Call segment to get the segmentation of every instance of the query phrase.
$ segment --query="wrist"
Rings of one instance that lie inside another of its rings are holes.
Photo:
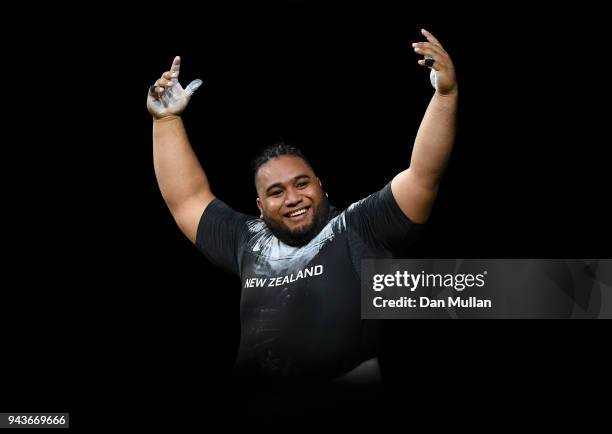
[[[457,98],[459,92],[457,87],[455,87],[455,88],[449,91],[443,93],[436,90],[435,95],[444,98]]]
[[[153,123],[156,124],[160,124],[162,123],[175,121],[181,119],[180,115],[165,115],[167,116],[157,117],[153,116]]]

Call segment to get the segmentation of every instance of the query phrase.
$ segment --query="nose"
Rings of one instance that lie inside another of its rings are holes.
[[[302,200],[302,196],[295,189],[291,188],[288,188],[286,196],[284,205],[287,207],[293,207],[298,205]]]

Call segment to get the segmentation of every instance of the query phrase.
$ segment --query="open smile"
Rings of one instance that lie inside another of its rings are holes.
[[[311,206],[307,206],[290,212],[285,214],[284,217],[289,220],[293,222],[297,222],[305,220],[308,215],[310,212]]]

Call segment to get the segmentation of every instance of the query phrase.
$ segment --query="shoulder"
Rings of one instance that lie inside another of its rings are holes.
[[[221,220],[221,221],[229,224],[239,222],[246,223],[250,221],[255,221],[259,220],[253,216],[242,213],[235,210],[222,200],[215,198],[208,205],[202,214],[200,224],[206,224],[210,222]]]
[[[366,215],[373,215],[378,213],[384,209],[399,210],[399,207],[393,195],[390,182],[381,189],[353,203],[342,213],[347,218],[357,217]]]
[[[199,244],[203,244],[205,239],[224,237],[229,236],[233,238],[241,237],[251,231],[255,224],[259,220],[254,217],[237,211],[221,200],[216,198],[211,201],[203,212],[200,218],[196,239]]]

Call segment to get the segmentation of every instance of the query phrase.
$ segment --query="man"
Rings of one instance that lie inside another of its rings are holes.
[[[376,356],[376,324],[360,320],[360,262],[363,257],[389,258],[401,254],[428,219],[454,142],[458,92],[453,63],[439,41],[429,32],[421,30],[427,41],[412,44],[416,53],[426,57],[417,63],[430,69],[435,91],[417,135],[409,168],[396,176],[386,187],[340,213],[330,206],[321,182],[308,161],[297,148],[283,144],[268,149],[255,161],[254,174],[260,217],[256,218],[234,211],[212,193],[207,178],[190,145],[180,115],[187,105],[193,93],[202,83],[198,79],[184,88],[179,84],[180,58],[175,58],[170,69],[149,90],[147,106],[153,117],[154,166],[161,193],[180,229],[214,264],[241,277],[242,282],[241,305],[241,340],[236,368],[251,374],[287,378],[336,378],[348,373]]]

